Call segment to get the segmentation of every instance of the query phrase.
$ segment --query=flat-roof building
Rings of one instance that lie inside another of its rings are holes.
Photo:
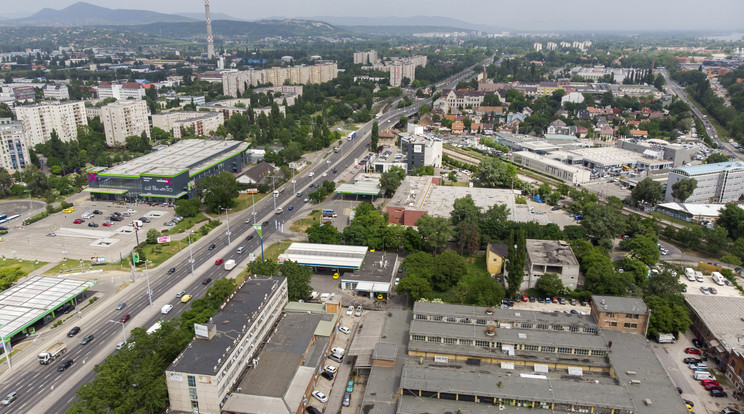
[[[526,167],[540,172],[574,185],[584,184],[591,180],[591,173],[586,169],[567,164],[563,162],[553,159],[548,154],[547,156],[539,155],[535,152],[521,151],[513,153],[513,161]]]
[[[744,162],[736,161],[729,161],[720,163],[706,164],[675,168],[670,171],[665,197],[665,201],[674,201],[672,194],[674,184],[684,179],[694,178],[697,182],[697,187],[685,201],[689,203],[726,203],[736,201],[744,194]]]
[[[631,332],[646,333],[648,326],[650,315],[648,308],[642,299],[611,296],[602,296],[594,295],[592,298],[591,313],[597,321],[599,328]]]
[[[527,255],[525,267],[525,276],[519,290],[524,291],[534,287],[540,277],[547,273],[552,273],[557,275],[561,279],[563,286],[575,290],[579,281],[579,264],[568,242],[562,241],[548,240],[526,239],[526,251]]]
[[[182,139],[185,129],[192,128],[196,137],[202,137],[213,136],[218,127],[224,124],[224,115],[220,112],[210,112],[208,113],[201,113],[194,117],[178,120],[173,123],[172,132],[175,139]]]
[[[144,132],[149,139],[150,135],[149,118],[150,113],[146,101],[142,100],[126,100],[109,104],[101,108],[101,123],[103,124],[106,137],[106,142],[109,147],[122,146],[126,145],[126,138],[132,136],[139,136]]]
[[[249,144],[240,141],[224,140],[208,140],[192,139],[179,141],[165,148],[112,167],[94,167],[87,170],[89,185],[84,191],[91,193],[92,198],[97,199],[134,201],[139,200],[154,200],[175,202],[175,199],[195,197],[196,185],[205,177],[218,174],[223,171],[237,174],[250,162],[250,156],[247,152]]]
[[[279,255],[278,260],[281,262],[288,260],[294,261],[300,264],[318,268],[347,269],[360,269],[367,253],[368,247],[364,246],[337,245],[329,244],[303,243],[292,243],[283,254]]]
[[[55,131],[61,141],[68,142],[77,138],[77,125],[87,125],[86,109],[83,101],[75,102],[50,102],[16,107],[15,110],[18,120],[22,122],[28,143],[31,148],[50,139],[52,131]]]
[[[282,310],[288,302],[287,283],[286,278],[278,277],[259,277],[251,277],[241,284],[211,319],[215,323],[203,324],[195,324],[195,337],[165,372],[171,410],[186,412],[220,413],[222,407],[247,367],[256,365],[255,356],[279,319]]]
[[[28,148],[28,143],[24,132],[23,123],[19,121],[14,121],[10,118],[0,118],[0,167],[11,173],[18,171],[23,171],[30,162],[30,156]]]
[[[376,252],[368,252],[365,257],[360,268],[352,272],[348,272],[344,273],[341,279],[341,289],[354,291],[358,294],[363,294],[372,299],[387,299],[394,286],[394,279],[398,266],[398,255],[394,253]]]

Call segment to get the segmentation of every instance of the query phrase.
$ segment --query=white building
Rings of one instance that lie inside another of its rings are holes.
[[[250,69],[246,71],[222,72],[223,94],[226,95],[236,97],[238,93],[243,93],[248,86],[255,86],[268,83],[277,86],[287,83],[295,85],[304,84],[315,84],[327,82],[336,78],[338,74],[337,62],[325,61],[319,61],[315,65],[287,67],[275,67],[259,70]]]
[[[0,167],[11,173],[18,171],[22,171],[29,163],[29,152],[22,122],[18,121],[13,121],[9,118],[0,118]]]
[[[377,53],[374,49],[366,52],[354,52],[354,64],[363,64],[361,65],[375,64],[378,58]]]
[[[682,179],[693,178],[697,181],[697,186],[690,197],[685,200],[686,203],[712,203],[717,204],[737,201],[744,192],[744,162],[727,162],[681,167],[670,170],[665,197],[666,201],[675,201],[672,195],[673,185]]]
[[[110,98],[114,98],[120,101],[121,97],[121,84],[114,83],[108,82],[100,82],[97,89],[98,91],[98,97],[102,99]]]
[[[150,137],[149,118],[149,110],[146,102],[142,100],[128,100],[110,104],[101,108],[101,122],[103,122],[107,145],[111,147],[125,145],[127,137],[136,135],[138,136],[145,132],[148,137]]]
[[[17,117],[22,123],[27,139],[27,144],[31,148],[50,139],[53,129],[56,133],[61,141],[66,142],[77,138],[77,125],[87,125],[86,109],[83,102],[70,102],[58,103],[47,102],[26,106],[20,106],[15,108]]]
[[[513,153],[514,162],[526,167],[543,173],[562,180],[567,183],[574,185],[583,184],[591,180],[591,175],[590,171],[581,167],[566,164],[549,156],[540,155],[536,153],[528,151],[520,151]]]
[[[563,105],[567,102],[575,103],[578,104],[582,103],[585,99],[585,98],[582,93],[576,92],[572,92],[565,95],[561,98],[561,104]]]
[[[213,135],[219,126],[224,124],[224,115],[220,112],[203,112],[194,117],[176,121],[173,124],[172,130],[174,138],[178,139],[182,138],[182,133],[184,128],[194,128],[194,132],[197,137],[208,136]]]
[[[533,47],[535,51],[541,51],[543,49],[543,45],[541,43],[537,43],[537,42],[533,44]]]
[[[66,100],[70,99],[69,98],[69,91],[67,85],[57,84],[46,84],[43,88],[44,99]]]

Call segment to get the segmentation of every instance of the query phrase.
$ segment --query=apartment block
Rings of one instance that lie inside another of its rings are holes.
[[[98,97],[102,99],[110,98],[114,98],[120,101],[121,97],[121,85],[116,83],[108,82],[100,82],[98,86]]]
[[[86,109],[83,102],[68,102],[60,103],[47,102],[26,106],[20,106],[15,108],[17,117],[22,123],[27,139],[27,145],[31,148],[50,139],[52,131],[55,131],[61,141],[66,142],[77,138],[77,125],[87,125]]]
[[[195,135],[199,137],[212,135],[216,131],[218,127],[224,124],[224,115],[220,112],[200,113],[198,116],[176,121],[173,124],[172,130],[174,138],[181,139],[184,128],[194,128]]]
[[[408,78],[412,83],[415,79],[415,69],[419,66],[426,66],[428,61],[426,56],[415,55],[415,56],[403,58],[393,58],[392,62],[388,63],[374,63],[370,66],[363,67],[363,69],[372,69],[390,73],[390,85],[396,87],[401,86],[403,78]]]
[[[45,99],[65,100],[69,100],[69,91],[67,85],[57,84],[48,84],[43,87],[43,93]]]
[[[693,178],[697,181],[697,187],[689,198],[685,199],[685,203],[708,203],[719,204],[737,201],[744,192],[744,162],[735,161],[707,164],[675,168],[670,170],[666,189],[665,200],[674,201],[672,194],[674,184],[682,179]]]
[[[171,131],[175,122],[195,118],[203,114],[203,112],[191,111],[174,111],[172,112],[164,112],[156,114],[152,114],[151,118],[152,120],[152,128],[156,127],[166,131]]]
[[[226,72],[222,74],[223,92],[225,95],[237,97],[239,93],[244,93],[248,86],[255,86],[270,83],[275,86],[280,86],[286,83],[293,84],[316,84],[331,81],[337,77],[338,69],[336,62],[324,61],[320,61],[314,65],[287,67],[275,67],[259,70],[250,69],[246,71]]]
[[[141,100],[128,100],[110,104],[101,108],[101,122],[103,122],[107,145],[111,147],[125,145],[127,137],[135,135],[140,136],[144,131],[148,137],[150,137],[149,118],[149,110],[145,101]]]
[[[11,173],[23,170],[29,162],[29,153],[22,122],[18,121],[14,121],[10,118],[0,118],[0,167]]]
[[[171,410],[179,412],[220,413],[222,405],[227,401],[234,388],[239,382],[244,371],[249,367],[255,367],[257,363],[255,357],[274,328],[288,302],[287,283],[285,278],[273,277],[250,276],[236,290],[213,317],[214,323],[195,324],[195,337],[165,372]]]
[[[354,64],[363,64],[361,65],[375,64],[378,58],[376,50],[372,50],[364,52],[354,52]]]

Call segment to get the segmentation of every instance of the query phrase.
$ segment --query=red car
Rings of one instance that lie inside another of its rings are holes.
[[[128,321],[131,317],[131,315],[130,314],[126,314],[121,317],[120,322],[124,323]]]
[[[528,302],[529,300],[528,296],[522,296],[522,299],[520,299],[524,302]]]
[[[81,224],[86,220],[81,219],[77,219],[72,223],[77,224]]]
[[[691,347],[687,347],[689,348],[685,348],[684,352],[687,354],[691,354],[700,355],[701,353],[701,351],[699,349]]]
[[[706,386],[709,384],[715,385],[719,385],[718,381],[710,379],[704,379],[706,380],[701,380],[701,385]]]
[[[112,223],[108,221],[106,221],[101,224],[105,227],[108,227],[112,225]]]
[[[215,262],[215,265],[219,265],[223,263],[223,259],[219,258],[221,259],[217,259]]]
[[[552,301],[552,303],[556,304],[558,303],[558,299],[555,297],[553,297],[551,301]]]
[[[712,384],[708,384],[704,386],[704,387],[706,391],[717,390],[722,391],[722,387],[719,385]]]

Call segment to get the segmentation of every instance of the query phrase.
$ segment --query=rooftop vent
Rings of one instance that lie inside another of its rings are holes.
[[[488,326],[486,330],[486,335],[489,336],[495,336],[495,327],[493,326]]]
[[[488,315],[493,315],[493,308],[489,308],[491,307],[487,308],[486,307],[485,313]],[[744,317],[741,319],[744,320]]]

